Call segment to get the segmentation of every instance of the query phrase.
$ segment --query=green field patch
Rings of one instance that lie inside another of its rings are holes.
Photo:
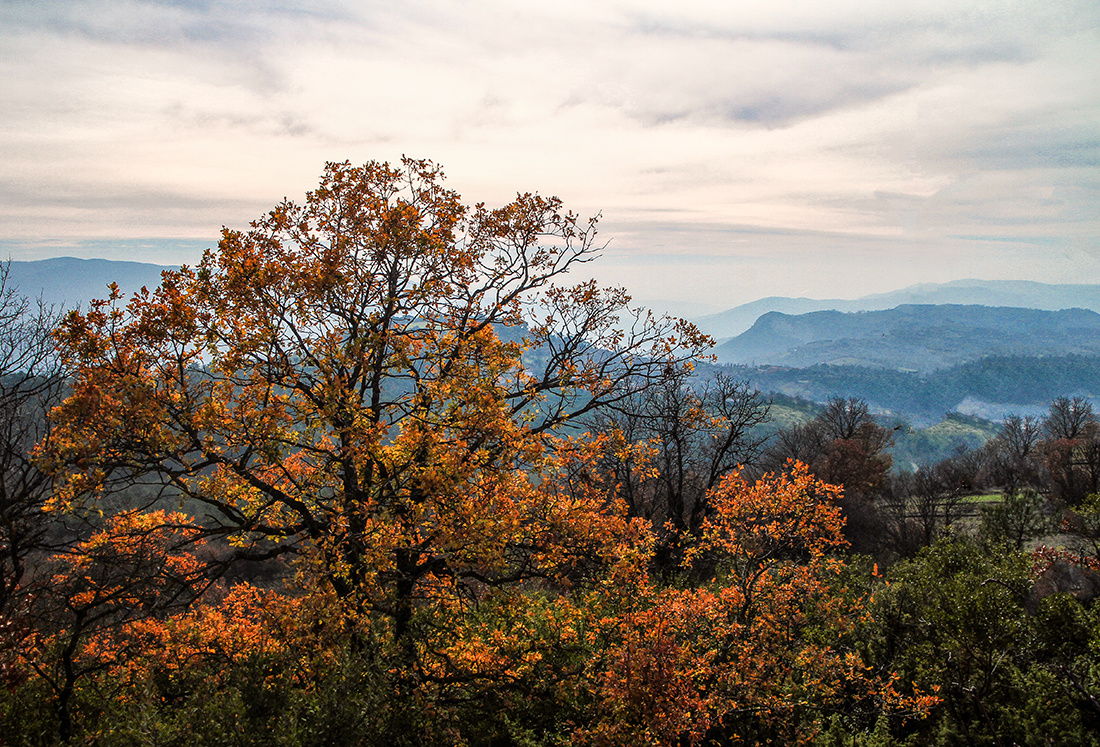
[[[980,504],[993,503],[998,503],[1003,501],[1003,494],[999,493],[989,493],[985,494],[966,496],[963,500],[963,502],[968,503]]]

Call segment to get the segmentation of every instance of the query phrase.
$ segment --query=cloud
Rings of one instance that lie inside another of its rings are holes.
[[[755,1],[730,3],[629,0],[519,4],[505,0],[377,2],[169,2],[48,0],[0,5],[0,141],[7,156],[0,164],[0,233],[23,239],[86,235],[207,237],[222,224],[242,225],[286,195],[296,197],[313,186],[325,160],[430,157],[444,164],[453,186],[471,200],[506,201],[519,189],[559,194],[579,213],[603,212],[609,225],[624,226],[613,246],[669,264],[676,255],[726,258],[706,271],[696,258],[675,263],[685,278],[764,260],[746,244],[746,231],[787,262],[833,253],[836,270],[881,283],[919,267],[920,250],[940,255],[970,244],[962,236],[994,236],[972,252],[975,276],[1004,270],[1065,273],[1082,269],[1097,232],[1097,152],[1100,147],[1100,6],[1090,0]],[[1024,245],[1059,247],[1047,264],[1018,248]],[[858,268],[870,255],[882,269],[877,280]],[[814,268],[819,283],[833,282],[824,258]],[[873,255],[859,253],[862,240],[879,247]],[[971,267],[953,259],[941,267]]]

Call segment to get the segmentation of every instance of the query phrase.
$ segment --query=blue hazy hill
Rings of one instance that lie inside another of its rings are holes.
[[[98,298],[106,298],[109,294],[108,284],[116,282],[126,298],[143,287],[153,290],[160,284],[162,271],[179,268],[139,262],[63,257],[32,261],[10,261],[8,282],[23,295],[33,298],[41,298],[47,304],[72,308]]]
[[[718,339],[733,337],[746,331],[764,314],[774,311],[790,315],[829,310],[847,312],[885,310],[902,305],[978,305],[998,307],[1016,307],[1054,311],[1063,309],[1080,308],[1100,312],[1100,285],[1074,284],[1048,284],[1031,281],[988,281],[968,279],[939,284],[920,284],[887,293],[869,295],[856,299],[815,299],[772,296],[746,303],[716,314],[698,317],[692,319],[702,330]]]
[[[714,351],[720,363],[774,365],[801,368],[821,364],[871,367],[926,372],[992,356],[1029,356],[1100,355],[1100,313],[1080,308],[1051,311],[1025,308],[946,304],[906,304],[888,310],[856,312],[820,311],[794,315],[771,311],[761,316],[749,330],[717,346]]]

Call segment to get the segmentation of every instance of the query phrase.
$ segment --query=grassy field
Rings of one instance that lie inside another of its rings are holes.
[[[1003,495],[1000,493],[990,493],[984,494],[970,496],[966,496],[963,500],[965,503],[976,504],[987,504],[998,503],[1003,500]]]

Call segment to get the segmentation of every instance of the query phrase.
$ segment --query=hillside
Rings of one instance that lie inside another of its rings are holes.
[[[116,282],[126,297],[145,286],[151,290],[160,284],[162,271],[176,268],[138,262],[62,257],[35,261],[10,261],[9,283],[24,295],[35,298],[41,297],[45,303],[71,308],[94,299],[106,297],[109,293],[108,284]]]
[[[1100,285],[1070,284],[1047,284],[1030,281],[1000,281],[961,280],[942,284],[920,284],[887,293],[869,295],[856,299],[818,299],[779,297],[768,297],[740,305],[716,314],[698,317],[693,320],[702,330],[720,340],[738,335],[747,330],[764,314],[775,311],[787,314],[803,314],[811,312],[831,310],[847,312],[884,310],[907,304],[949,304],[1031,308],[1050,311],[1073,308],[1081,308],[1100,312]]]
[[[985,358],[922,375],[912,372],[854,366],[817,365],[804,368],[769,366],[730,366],[722,368],[737,378],[747,380],[759,390],[815,402],[824,402],[834,396],[863,398],[878,412],[898,414],[921,425],[928,425],[953,412],[999,420],[1009,413],[1038,415],[1046,411],[1053,399],[1060,396],[1082,396],[1092,399],[1100,397],[1100,356],[1029,357],[1006,357]]]
[[[721,363],[806,367],[822,364],[872,367],[921,372],[929,372],[992,356],[1029,356],[1100,355],[1100,314],[1083,308],[1057,311],[970,305],[904,305],[889,310],[848,313],[824,310],[795,316],[772,311],[761,316],[750,330],[716,347],[714,353]]]
[[[894,468],[900,471],[910,471],[923,464],[932,464],[952,456],[962,449],[977,449],[999,433],[999,423],[979,417],[953,412],[916,421],[890,414],[880,414],[877,418],[878,422],[891,430],[892,445],[887,449],[894,461]],[[767,397],[770,402],[770,419],[768,423],[758,427],[761,435],[771,435],[781,429],[788,429],[811,420],[824,410],[824,405],[804,399],[773,392]]]

